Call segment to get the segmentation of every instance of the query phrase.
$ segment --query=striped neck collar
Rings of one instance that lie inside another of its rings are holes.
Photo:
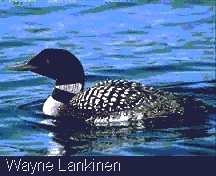
[[[57,101],[61,102],[65,104],[69,104],[72,98],[78,93],[82,90],[82,84],[78,83],[74,84],[60,85],[56,85],[54,90],[52,94],[53,99],[55,99]]]

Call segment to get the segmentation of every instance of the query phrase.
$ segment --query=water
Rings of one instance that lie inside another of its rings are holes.
[[[211,106],[216,106],[215,99],[215,7],[213,2],[199,4],[180,1],[171,2],[167,1],[157,1],[153,3],[145,1],[139,1],[132,3],[106,3],[102,1],[87,1],[52,3],[47,1],[27,2],[20,4],[14,4],[7,1],[0,1],[0,10],[0,94],[0,155],[13,155],[17,156],[29,155],[33,156],[60,155],[215,155],[216,150],[215,143],[215,135],[216,113],[209,113],[200,125],[193,122],[189,125],[183,125],[165,124],[161,127],[139,128],[135,126],[113,127],[96,127],[76,121],[66,120],[56,127],[52,126],[52,119],[43,115],[41,111],[43,103],[53,90],[54,80],[29,72],[20,72],[5,70],[5,66],[8,66],[29,60],[33,56],[45,48],[53,47],[67,49],[76,55],[84,66],[86,77],[86,88],[97,82],[106,79],[121,79],[138,81],[144,84],[171,91],[196,97]]]

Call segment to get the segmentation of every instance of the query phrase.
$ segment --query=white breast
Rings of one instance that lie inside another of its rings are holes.
[[[46,101],[44,104],[43,109],[44,114],[52,116],[56,116],[58,115],[58,111],[56,110],[60,107],[61,103],[62,102],[57,101],[50,96]]]

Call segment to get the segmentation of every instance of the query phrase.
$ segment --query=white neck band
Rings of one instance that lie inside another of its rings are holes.
[[[77,84],[73,84],[59,85],[54,86],[58,89],[66,91],[72,93],[76,94],[79,93],[82,87],[82,84],[80,83],[75,83]]]

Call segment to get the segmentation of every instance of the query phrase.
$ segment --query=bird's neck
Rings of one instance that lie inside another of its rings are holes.
[[[56,85],[54,89],[52,94],[52,98],[56,100],[57,101],[61,102],[65,104],[68,104],[73,97],[83,89],[81,88],[83,88],[81,83],[76,83],[74,84],[70,84],[60,85]]]
[[[80,83],[76,83],[74,84],[56,85],[51,96],[48,98],[44,104],[43,109],[44,114],[54,116],[56,116],[58,112],[58,108],[60,107],[62,103],[65,104],[69,104],[73,97],[83,89],[82,84]]]

